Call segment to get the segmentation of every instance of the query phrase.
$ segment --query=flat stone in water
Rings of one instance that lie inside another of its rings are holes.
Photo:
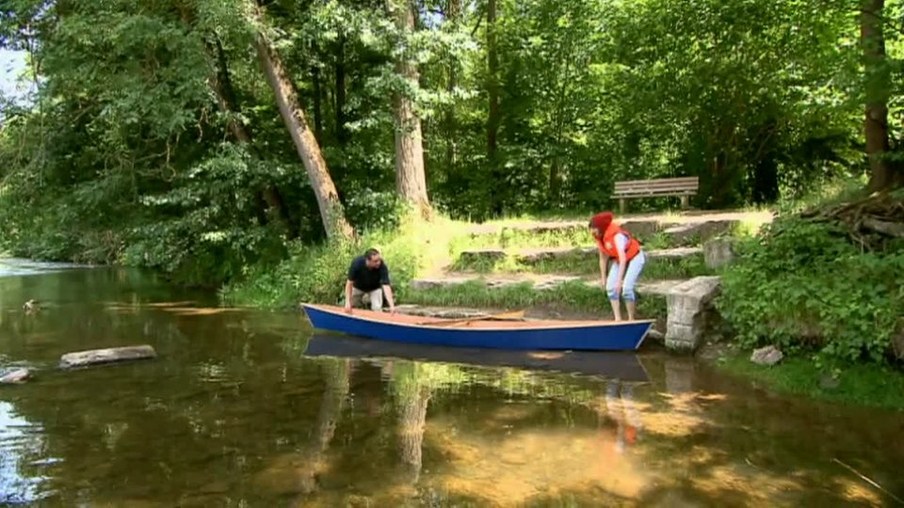
[[[132,346],[91,350],[69,353],[62,355],[60,362],[60,368],[66,368],[79,367],[116,362],[134,360],[156,358],[156,351],[149,345],[140,345],[138,346]]]
[[[23,383],[30,378],[30,370],[23,368],[19,368],[10,371],[0,376],[0,384],[16,384]]]

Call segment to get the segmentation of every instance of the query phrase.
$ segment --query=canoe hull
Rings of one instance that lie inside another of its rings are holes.
[[[350,316],[337,308],[304,304],[304,308],[314,328],[374,339],[405,343],[482,348],[526,350],[579,350],[602,351],[633,351],[639,348],[652,324],[650,320],[613,323],[607,322],[593,322],[577,324],[550,325],[533,327],[523,323],[519,327],[489,326],[474,328],[463,326],[424,325],[363,317],[357,311]]]

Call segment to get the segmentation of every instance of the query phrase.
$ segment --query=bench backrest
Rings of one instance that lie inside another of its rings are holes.
[[[616,182],[614,188],[614,194],[654,194],[676,192],[696,192],[699,188],[699,177],[680,177],[676,178],[670,178],[646,180],[637,180]]]

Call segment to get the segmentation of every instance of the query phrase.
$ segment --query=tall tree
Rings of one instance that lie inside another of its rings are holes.
[[[280,114],[291,136],[297,151],[307,171],[311,186],[316,196],[323,224],[329,239],[350,239],[354,232],[347,220],[334,183],[328,169],[315,135],[309,127],[294,85],[271,42],[265,33],[263,15],[260,8],[255,4],[252,11],[256,28],[254,46],[270,87],[275,94]]]
[[[415,11],[409,0],[386,0],[387,10],[394,21],[399,34],[399,45],[396,59],[395,70],[403,85],[394,92],[393,105],[395,124],[396,180],[397,190],[401,198],[413,206],[422,217],[429,218],[432,214],[431,206],[428,198],[424,165],[423,144],[421,122],[417,113],[412,95],[418,88],[419,73],[410,50],[409,42],[415,28]]]
[[[891,93],[891,70],[886,58],[885,39],[883,21],[884,0],[861,0],[860,30],[865,76],[865,110],[864,129],[866,154],[869,160],[871,172],[868,188],[874,192],[904,185],[904,172],[898,163],[889,160],[887,156],[890,150],[888,119],[888,100]]]

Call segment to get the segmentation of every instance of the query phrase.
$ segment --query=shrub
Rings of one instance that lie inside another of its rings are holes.
[[[717,304],[723,315],[737,331],[737,339],[743,346],[752,347],[768,343],[779,345],[790,351],[816,350],[824,357],[841,360],[867,359],[881,363],[891,349],[891,338],[896,332],[898,316],[904,315],[904,250],[891,248],[883,252],[865,252],[849,241],[848,233],[839,225],[829,222],[813,222],[796,216],[780,217],[759,236],[739,243],[739,262],[725,270],[723,278],[724,291]]]

